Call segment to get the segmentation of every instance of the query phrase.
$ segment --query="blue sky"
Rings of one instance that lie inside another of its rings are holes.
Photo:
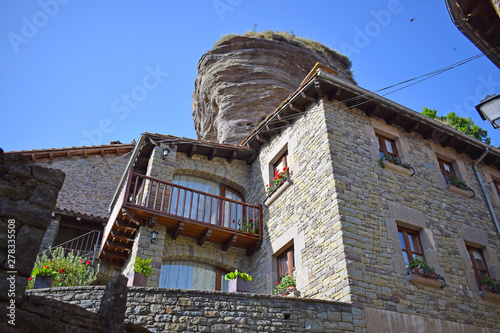
[[[34,1],[2,0],[0,4],[0,106],[1,118],[0,147],[7,151],[53,148],[105,144],[113,141],[130,142],[146,131],[196,138],[192,120],[192,96],[198,60],[223,35],[254,30],[292,31],[299,36],[314,39],[349,56],[353,64],[352,68],[359,86],[374,91],[436,70],[480,53],[478,49],[458,31],[449,17],[444,0],[317,1],[275,1],[225,0],[187,1],[150,0],[146,2],[132,1],[115,1],[47,0]],[[454,111],[488,130],[493,145],[500,145],[500,132],[481,120],[474,107],[486,94],[500,93],[500,72],[485,56],[385,97],[421,113],[423,106],[438,110],[439,116]],[[131,93],[140,97],[138,102],[127,100]]]

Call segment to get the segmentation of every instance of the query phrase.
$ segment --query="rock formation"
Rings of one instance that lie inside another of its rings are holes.
[[[313,67],[317,61],[339,72],[339,77],[351,83],[355,83],[350,72],[350,60],[314,41],[307,41],[310,45],[303,44],[305,40],[288,34],[284,38],[282,35],[270,32],[273,40],[234,36],[224,41],[202,56],[198,64],[198,73],[195,83],[195,97],[193,119],[198,138],[223,143],[238,144],[250,133],[254,125],[259,123],[295,90]]]

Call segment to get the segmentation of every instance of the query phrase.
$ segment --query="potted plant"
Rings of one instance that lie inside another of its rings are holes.
[[[51,268],[49,264],[48,266],[44,266],[33,270],[32,275],[35,279],[35,281],[33,287],[34,289],[45,288],[50,288],[52,287],[54,282],[53,279],[57,274],[57,272],[52,268]]]
[[[127,287],[134,286],[146,286],[147,282],[147,278],[152,272],[151,258],[147,259],[142,259],[137,256],[134,265],[134,271],[127,275],[128,280]]]
[[[295,277],[291,277],[287,274],[281,278],[280,282],[277,282],[277,285],[275,289],[273,289],[273,294],[275,295],[288,296],[298,296],[298,292],[296,289],[296,281]]]
[[[228,291],[231,292],[250,292],[250,281],[252,280],[252,276],[246,273],[240,272],[237,270],[233,271],[235,272],[230,272],[225,275],[225,280],[229,280]]]
[[[496,281],[498,280],[492,278],[488,275],[486,275],[480,282],[481,297],[494,300],[500,301],[500,281]]]
[[[410,171],[411,171],[410,177],[414,175],[415,174],[415,170],[412,165],[408,163],[401,160],[401,158],[387,154],[384,154],[378,161],[379,165],[383,168],[386,168],[387,164],[386,162],[392,163],[389,165],[393,165],[401,167]]]
[[[436,287],[445,288],[446,284],[445,278],[436,273],[434,268],[433,268],[426,263],[423,258],[419,256],[415,256],[409,263],[407,267],[409,276],[408,281],[418,284],[426,285],[431,287],[438,288]]]
[[[277,171],[272,179],[274,181],[270,184],[266,184],[266,188],[262,190],[266,195],[268,197],[272,195],[288,178],[289,174],[289,170],[285,167],[282,172]]]

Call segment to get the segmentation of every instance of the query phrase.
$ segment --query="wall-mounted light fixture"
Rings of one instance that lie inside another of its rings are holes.
[[[166,148],[163,150],[163,160],[165,160],[170,152],[170,150]]]
[[[496,129],[500,127],[500,95],[493,94],[495,95],[488,95],[477,105],[475,107],[478,112],[483,120],[486,120]]]
[[[152,230],[151,233],[151,242],[152,244],[155,243],[156,240],[158,235],[158,231],[156,230]]]

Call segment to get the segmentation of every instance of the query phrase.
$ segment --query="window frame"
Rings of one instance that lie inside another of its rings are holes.
[[[295,250],[293,245],[291,245],[291,246],[285,249],[281,254],[277,256],[278,281],[279,282],[280,282],[282,277],[286,275],[293,277],[296,270],[295,259]],[[280,265],[280,259],[285,257],[286,256],[287,258],[287,271],[285,272],[281,272]]]
[[[283,166],[281,170],[282,172],[283,168],[288,168],[288,150],[286,150],[276,161],[273,165],[273,175],[277,173],[276,172],[279,170],[277,168],[280,163],[283,163]]]
[[[498,196],[500,197],[500,181],[495,179],[492,180],[494,186],[495,186],[496,191]]]
[[[175,259],[168,259],[170,260],[163,261],[161,264],[162,268],[164,266],[168,266],[167,262],[172,262],[172,261],[176,262],[195,263],[203,264],[211,267],[215,268],[215,289],[213,290],[220,291],[222,290],[222,285],[225,275],[230,272],[218,266],[207,263],[206,262],[189,260]],[[184,289],[187,290],[200,290],[198,289]],[[162,288],[166,288],[164,287],[159,287]]]
[[[485,275],[490,276],[487,263],[484,256],[483,249],[473,246],[466,244],[466,248],[471,262],[474,273],[475,278],[479,288],[480,286],[480,282],[484,277]],[[484,264],[484,270],[479,269],[479,268],[475,259],[473,255],[472,251],[477,251],[481,256],[481,258]],[[484,271],[484,274],[481,278],[480,271]]]
[[[450,175],[451,176],[457,177],[453,166],[453,162],[450,162],[437,157],[437,160],[439,164],[440,169],[445,181],[445,183],[448,183],[448,179]],[[450,168],[450,172],[447,171],[445,167],[445,165],[449,166]]]
[[[385,155],[390,155],[395,157],[399,157],[399,156],[395,139],[392,139],[378,133],[375,133],[377,140],[379,152],[382,158]],[[395,153],[392,153],[388,152],[386,144],[386,141],[390,143],[394,152]]]
[[[425,261],[424,247],[423,248],[419,231],[401,226],[397,224],[398,238],[401,231],[403,237],[404,245],[404,249],[402,243],[401,245],[402,252],[407,254],[408,260],[410,263],[414,258],[414,256],[419,256]],[[414,251],[410,249],[412,249],[410,239],[409,241],[408,233],[416,237],[418,247],[419,247],[420,251]],[[403,258],[404,260],[404,253]],[[401,244],[401,238],[400,241]]]

